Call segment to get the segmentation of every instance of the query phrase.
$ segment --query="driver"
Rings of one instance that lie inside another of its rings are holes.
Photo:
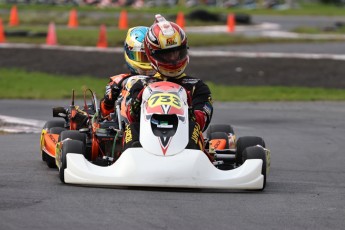
[[[189,76],[184,72],[189,62],[187,39],[184,31],[176,24],[167,20],[158,14],[154,23],[149,29],[145,37],[144,44],[146,54],[153,67],[157,72],[153,77],[147,78],[136,82],[131,89],[129,96],[131,101],[127,110],[127,116],[132,125],[126,126],[126,131],[131,138],[129,142],[124,141],[125,148],[132,146],[137,146],[139,138],[138,124],[140,116],[140,107],[143,90],[147,84],[159,81],[169,81],[180,85],[184,87],[189,97],[191,107],[189,116],[191,120],[190,123],[190,134],[199,133],[199,139],[190,137],[190,142],[187,148],[203,149],[203,141],[202,132],[206,130],[211,120],[213,110],[211,93],[209,88],[202,80]]]
[[[156,72],[151,66],[149,61],[145,53],[143,42],[149,27],[139,26],[138,27],[129,28],[124,44],[124,55],[127,67],[131,71],[128,73],[121,74],[110,77],[110,81],[106,86],[106,91],[104,96],[101,100],[100,105],[101,114],[103,118],[109,118],[110,113],[114,113],[114,109],[115,101],[117,100],[123,89],[126,90],[126,85],[131,85],[140,78],[144,78],[144,76],[153,76]],[[142,75],[139,77],[132,77],[137,75]],[[127,79],[131,79],[130,83]],[[122,94],[126,94],[126,92],[122,92]]]

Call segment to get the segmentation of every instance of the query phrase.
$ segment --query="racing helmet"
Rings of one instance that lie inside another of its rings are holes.
[[[129,29],[124,43],[124,54],[126,63],[130,71],[135,74],[153,76],[156,72],[152,67],[145,53],[143,42],[149,27],[139,26],[135,27]]]
[[[161,74],[167,77],[177,77],[181,75],[184,71],[189,62],[189,58],[187,50],[187,38],[184,31],[176,24],[167,20],[159,14],[155,16],[156,19],[154,24],[149,28],[148,32],[145,37],[144,44],[146,54],[153,67]]]

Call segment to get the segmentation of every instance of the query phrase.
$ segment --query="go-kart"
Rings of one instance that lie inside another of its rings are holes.
[[[105,166],[98,163],[91,148],[99,142],[85,134],[83,129],[75,136],[63,134],[71,132],[75,133],[79,131],[65,131],[60,134],[60,140],[56,146],[56,164],[59,169],[59,175],[62,183],[101,186],[130,186],[192,188],[237,189],[245,189],[264,190],[266,183],[266,179],[269,173],[270,163],[270,151],[265,148],[265,143],[261,137],[240,137],[237,141],[231,125],[211,125],[208,130],[205,141],[205,151],[193,149],[185,149],[189,141],[189,107],[185,88],[170,82],[155,82],[146,87],[143,93],[140,115],[140,147],[131,147],[123,151],[119,150],[120,154],[114,155],[115,150],[111,151],[113,155]],[[116,135],[121,137],[123,130],[119,117],[118,122],[118,129],[113,129],[114,133],[113,143],[117,143]],[[97,129],[94,129],[92,135],[97,135]],[[127,135],[122,138],[132,138]]]
[[[47,163],[48,167],[52,168],[56,168],[56,152],[61,144],[61,140],[70,139],[82,141],[85,146],[85,157],[89,160],[101,165],[108,165],[114,162],[115,155],[119,151],[115,144],[114,139],[120,139],[116,132],[117,122],[115,121],[110,121],[101,118],[98,112],[98,104],[96,96],[89,88],[84,91],[84,107],[82,107],[75,105],[75,95],[73,90],[72,93],[72,104],[68,107],[57,107],[53,108],[53,117],[58,117],[63,119],[47,121],[42,130],[40,143],[42,156],[42,160]],[[87,92],[91,92],[91,103],[87,103]]]

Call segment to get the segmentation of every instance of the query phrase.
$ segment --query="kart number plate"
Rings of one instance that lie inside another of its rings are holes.
[[[179,97],[173,94],[159,93],[157,93],[150,97],[148,101],[148,105],[151,107],[153,107],[165,105],[171,106],[176,108],[179,109],[181,108],[181,102]]]

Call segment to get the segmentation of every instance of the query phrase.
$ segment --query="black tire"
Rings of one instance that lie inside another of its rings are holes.
[[[67,140],[63,143],[61,153],[61,166],[59,170],[59,176],[62,183],[65,183],[64,175],[64,171],[67,167],[67,153],[76,153],[81,154],[83,155],[85,151],[85,146],[82,141],[76,140]]]
[[[67,138],[69,138],[73,140],[77,140],[83,142],[84,146],[86,143],[86,134],[84,133],[80,133],[79,131],[75,130],[65,130],[67,131],[62,131],[58,139],[58,143],[59,142],[66,139]]]
[[[44,161],[45,163],[46,159],[46,154],[42,149],[41,154],[42,161]]]
[[[66,131],[66,129],[62,127],[54,127],[49,129],[49,133],[54,134],[59,134],[60,135],[62,131]]]
[[[209,139],[209,140],[220,139],[224,139],[226,141],[226,145],[225,148],[228,149],[229,147],[229,138],[227,134],[223,132],[214,132],[210,134]]]
[[[243,164],[244,161],[243,156],[243,151],[248,147],[259,145],[265,148],[265,144],[264,140],[260,137],[254,136],[245,136],[240,138],[239,137],[236,143],[236,164],[239,165]]]
[[[45,128],[48,129],[55,127],[64,127],[65,125],[65,121],[63,120],[49,120],[51,121],[47,121],[43,127],[44,130]]]
[[[49,168],[57,168],[55,160],[55,158],[54,158],[49,155],[45,153],[44,154],[44,158],[46,163]]]
[[[266,185],[267,169],[267,159],[265,150],[261,147],[255,146],[251,146],[253,147],[248,147],[244,150],[243,155],[244,161],[248,159],[262,159],[263,161],[262,170],[261,172],[264,177],[264,181],[262,190],[264,189]]]
[[[210,134],[215,132],[219,132],[230,133],[234,134],[234,131],[231,125],[225,124],[212,124],[208,127],[207,132],[207,137],[210,138]]]

